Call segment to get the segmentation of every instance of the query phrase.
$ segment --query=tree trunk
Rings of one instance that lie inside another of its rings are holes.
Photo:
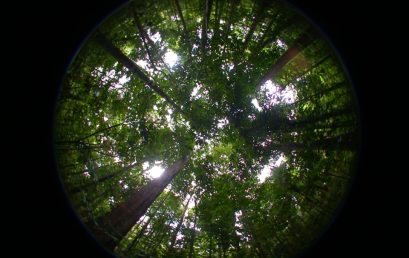
[[[231,0],[229,5],[230,9],[228,20],[225,26],[225,29],[223,30],[224,34],[224,38],[223,42],[227,42],[228,36],[230,32],[230,27],[231,27],[234,14],[236,7],[239,2],[238,0]],[[223,44],[223,52],[227,51],[226,50],[226,45],[228,44]]]
[[[187,28],[182,11],[180,5],[179,0],[174,0],[175,5],[178,13],[178,15],[180,18],[183,28],[183,30],[185,38],[186,41],[189,42],[189,35],[187,29]]]
[[[266,149],[272,150],[276,150],[287,153],[294,150],[298,151],[307,150],[327,150],[331,151],[336,150],[347,150],[354,151],[356,146],[356,133],[352,132],[337,136],[320,140],[315,141],[311,143],[297,143],[293,142],[281,144],[279,143],[270,143],[266,146],[261,149],[268,150]]]
[[[316,68],[320,66],[332,56],[328,54],[328,55],[325,56],[304,71],[299,74],[294,76],[288,83],[284,84],[279,84],[282,88],[286,88],[287,87],[291,84],[294,84],[298,78],[302,77],[306,75],[310,72]]]
[[[194,222],[193,227],[192,234],[190,242],[189,258],[193,258],[194,254],[194,244],[196,235],[196,231],[197,215],[197,200],[195,200],[195,205]]]
[[[124,55],[120,50],[116,47],[101,33],[97,33],[95,38],[100,45],[120,63],[130,70],[132,72],[138,76],[145,84],[159,95],[165,99],[173,108],[185,116],[185,113],[173,100],[142,71],[137,64]]]
[[[258,49],[262,49],[269,44],[270,44],[276,40],[282,31],[283,31],[288,27],[291,25],[294,20],[294,17],[290,17],[286,22],[278,22],[278,23],[274,28],[271,33],[271,36],[268,38],[267,39],[267,35],[268,37],[267,30],[265,36],[263,34],[263,38],[260,41],[260,43],[258,47]]]
[[[287,50],[275,63],[260,80],[257,84],[256,87],[256,92],[260,91],[261,86],[268,80],[270,80],[274,81],[274,80],[277,75],[287,63],[291,61],[294,57],[298,55],[301,51],[303,49],[307,46],[312,42],[312,38],[309,34],[310,29],[308,31],[304,33],[295,41],[294,46],[291,47],[287,49]]]
[[[262,17],[263,17],[262,13],[263,14],[265,7],[262,3],[259,4],[261,5],[257,7],[257,11],[250,27],[250,29],[246,35],[245,38],[242,48],[242,52],[244,52],[246,50],[252,36]]]
[[[182,158],[166,169],[164,173],[159,178],[152,180],[149,184],[133,193],[127,201],[118,205],[105,215],[97,219],[98,226],[91,224],[89,226],[98,240],[107,248],[111,251],[113,251],[115,247],[119,242],[145,213],[150,206],[164,189],[171,181],[174,177],[183,167],[189,159],[189,155],[187,155]]]
[[[167,199],[168,195],[167,195],[161,200],[160,204],[158,204],[157,208],[152,213],[148,215],[149,217],[149,218],[141,229],[135,237],[131,243],[126,249],[126,252],[128,252],[136,245],[139,240],[143,235],[145,231],[150,223],[151,219],[156,216],[157,213],[162,206],[166,199]],[[160,214],[159,216],[161,216]]]
[[[297,105],[297,104],[309,101],[311,101],[316,98],[318,98],[324,96],[324,95],[348,85],[347,83],[343,81],[343,82],[336,83],[331,86],[328,88],[326,88],[312,95],[298,100],[290,104],[285,106],[285,107],[289,107]]]
[[[257,117],[253,122],[252,127],[243,130],[244,135],[249,136],[253,136],[258,135],[261,133],[268,133],[280,130],[283,131],[288,131],[293,130],[297,128],[303,128],[310,125],[327,120],[327,119],[345,115],[348,116],[352,114],[353,110],[351,107],[345,107],[345,108],[318,115],[313,116],[301,119],[294,120],[290,120],[286,118],[283,118],[279,111],[280,110],[273,110],[264,113]]]
[[[108,127],[97,130],[94,132],[88,135],[82,137],[76,140],[58,141],[57,141],[54,143],[60,145],[65,144],[77,144],[85,140],[86,139],[91,137],[100,133],[111,129],[122,125],[126,122],[122,122]]]
[[[259,42],[261,42],[258,47],[259,48],[256,48],[261,50],[263,46],[262,45],[265,40],[269,34],[269,33],[274,22],[277,20],[278,12],[274,14],[274,15],[270,20],[266,26],[265,30],[264,30]]]
[[[282,123],[284,127],[293,128],[298,128],[303,127],[309,124],[313,124],[318,122],[327,120],[327,119],[336,117],[344,115],[351,115],[353,111],[354,110],[350,107],[346,107],[344,108],[339,110],[335,110],[330,112],[305,118],[306,119],[294,120],[287,120],[282,122]]]
[[[205,0],[205,7],[203,11],[203,20],[201,36],[201,41],[203,57],[206,53],[207,43],[207,33],[209,22],[210,15],[212,6],[213,0]]]
[[[169,246],[168,252],[171,252],[174,248],[174,246],[176,242],[177,235],[181,228],[185,215],[187,211],[188,205],[193,195],[191,195],[187,201],[183,208],[183,212],[181,217],[180,218],[174,233],[171,239],[171,242]]]
[[[136,12],[133,7],[132,9],[132,13],[134,18],[135,27],[136,26],[139,32],[140,37],[144,46],[146,53],[147,51],[148,58],[150,62],[153,69],[157,71],[156,66],[153,60],[153,57],[149,48],[147,40],[148,36],[141,25],[138,17]]]
[[[218,41],[220,37],[220,22],[221,16],[223,11],[224,1],[220,0],[217,0],[215,6],[215,16],[214,29],[214,33],[212,39],[213,47],[217,47],[213,44]]]
[[[98,178],[95,181],[91,181],[75,187],[68,189],[68,191],[70,194],[74,194],[80,192],[85,189],[89,187],[93,186],[106,181],[115,177],[119,176],[124,173],[130,170],[138,165],[138,163],[135,163],[122,168],[117,171],[113,173],[108,174]]]

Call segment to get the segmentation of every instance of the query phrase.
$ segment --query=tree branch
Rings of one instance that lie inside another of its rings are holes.
[[[95,37],[96,41],[99,43],[102,48],[110,54],[119,62],[140,78],[141,81],[145,83],[148,87],[154,91],[163,98],[176,110],[181,114],[186,115],[184,111],[157,85],[144,73],[138,65],[127,57],[116,47],[101,33],[97,33]]]

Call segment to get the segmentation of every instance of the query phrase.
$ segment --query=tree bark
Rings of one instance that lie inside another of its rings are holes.
[[[158,204],[157,208],[150,214],[149,215],[149,219],[145,223],[141,229],[135,237],[131,243],[126,249],[126,252],[128,252],[136,245],[139,240],[143,235],[145,231],[150,223],[151,219],[156,216],[157,213],[162,206],[166,199],[167,199],[168,195],[167,195],[161,200],[160,204]],[[162,214],[158,215],[161,216],[161,215]]]
[[[310,29],[308,31],[304,33],[295,41],[294,46],[291,47],[287,49],[287,50],[275,63],[260,80],[257,84],[256,87],[256,92],[260,91],[261,86],[268,80],[270,80],[274,81],[275,78],[285,65],[289,62],[296,56],[307,46],[312,42],[312,38],[309,34]]]
[[[98,226],[91,224],[89,226],[92,230],[95,236],[101,243],[104,246],[112,252],[119,242],[132,228],[139,219],[144,215],[147,210],[163,190],[171,181],[174,177],[183,167],[189,159],[189,155],[187,155],[182,158],[166,169],[164,173],[159,178],[152,180],[149,184],[134,192],[127,201],[118,205],[108,213],[97,219]]]

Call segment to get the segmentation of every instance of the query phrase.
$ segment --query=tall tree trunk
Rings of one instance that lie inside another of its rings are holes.
[[[150,50],[149,49],[148,43],[147,41],[149,37],[145,31],[140,23],[139,19],[136,12],[134,8],[132,8],[132,12],[134,19],[135,26],[136,26],[139,32],[140,37],[144,46],[146,53],[147,51],[148,58],[150,62],[153,69],[157,71],[156,66],[153,60],[153,57]]]
[[[301,128],[305,128],[328,119],[337,117],[342,116],[350,116],[354,113],[352,107],[346,107],[339,110],[335,110],[330,112],[300,119],[294,120],[290,120],[284,117],[278,108],[278,110],[273,109],[267,112],[260,113],[249,127],[242,129],[242,133],[245,138],[250,137],[250,138],[278,131],[289,131]]]
[[[171,106],[181,114],[186,115],[184,111],[157,85],[140,69],[138,65],[127,57],[116,47],[101,33],[97,33],[95,38],[100,45],[120,63],[130,70],[132,72],[138,76],[145,84],[159,95],[165,99]]]
[[[256,87],[256,92],[260,91],[261,86],[268,80],[270,80],[274,81],[275,78],[285,65],[289,62],[296,56],[307,46],[312,42],[312,37],[309,35],[311,31],[311,29],[308,30],[308,31],[304,33],[294,42],[294,46],[288,48],[287,50],[275,63],[260,80],[257,84]]]
[[[179,0],[174,0],[174,4],[175,4],[178,15],[180,18],[183,28],[184,35],[186,42],[189,42],[189,36],[185,20],[184,19],[183,13],[180,6]]]
[[[126,123],[125,122],[121,122],[111,126],[97,130],[96,131],[92,133],[75,140],[59,141],[57,141],[54,143],[60,145],[65,144],[78,144],[87,139],[102,132],[107,131],[114,128],[122,125]]]
[[[254,229],[254,226],[250,223],[252,222],[246,223],[244,220],[243,223],[247,228],[251,236],[252,242],[253,242],[258,254],[259,254],[260,257],[267,257],[265,252],[262,246],[261,245],[257,235]],[[242,210],[242,217],[247,217],[247,212],[246,210]]]
[[[98,240],[107,248],[112,251],[118,243],[129,231],[135,224],[145,213],[150,206],[164,189],[171,181],[174,177],[183,167],[189,159],[189,155],[187,155],[182,158],[166,169],[164,173],[159,178],[152,180],[149,184],[134,192],[127,201],[118,205],[105,215],[97,219],[98,226],[91,224],[89,226]]]
[[[348,150],[352,151],[355,150],[357,140],[356,137],[356,133],[352,132],[337,136],[315,141],[310,143],[304,143],[288,142],[283,144],[281,143],[272,143],[272,142],[261,148],[263,150],[276,150],[287,153],[294,150],[298,151],[307,150],[330,150],[328,151],[337,150]]]
[[[194,244],[196,235],[196,231],[197,215],[197,200],[195,200],[195,206],[194,221],[192,233],[191,239],[189,243],[190,245],[189,254],[189,258],[193,258],[194,256]]]
[[[201,44],[203,56],[205,56],[206,52],[207,44],[207,33],[209,22],[210,15],[212,6],[213,0],[205,0],[205,4],[203,12],[203,19],[201,37]]]
[[[100,177],[98,177],[93,181],[88,182],[77,186],[70,189],[68,189],[68,191],[70,194],[74,194],[79,192],[89,187],[94,186],[98,184],[106,181],[115,177],[119,176],[137,166],[138,165],[140,164],[136,163],[135,163],[119,169],[119,170],[113,173],[108,174]]]
[[[214,42],[218,41],[220,37],[220,22],[221,16],[223,11],[224,1],[220,0],[216,0],[215,7],[215,14],[214,29],[214,33],[212,39],[213,47],[215,47],[214,44]]]
[[[241,52],[242,50],[244,52],[246,50],[249,43],[255,30],[257,27],[260,21],[263,17],[263,13],[265,8],[265,5],[262,3],[260,3],[260,5],[254,8],[257,8],[257,11],[251,25],[249,30],[245,37],[245,39],[241,48]],[[255,5],[257,5],[256,3]]]
[[[258,48],[261,49],[275,41],[281,33],[282,32],[288,27],[291,25],[294,20],[294,17],[290,17],[287,21],[283,22],[278,22],[278,23],[273,29],[271,33],[267,33],[267,30],[265,36],[263,34],[263,36],[259,43]],[[270,35],[270,37],[267,36]]]
[[[264,30],[259,42],[260,42],[257,49],[261,49],[263,47],[262,44],[266,39],[269,34],[269,33],[274,22],[277,21],[277,17],[279,12],[276,12],[273,17],[272,16],[266,26],[265,30]]]
[[[341,81],[343,82],[336,83],[331,86],[328,88],[323,89],[310,96],[300,99],[292,103],[285,106],[287,108],[304,102],[311,101],[314,99],[324,96],[324,95],[341,88],[346,86],[348,85],[347,82]]]
[[[323,57],[317,62],[312,65],[304,71],[303,71],[297,75],[296,75],[288,82],[285,83],[287,84],[279,84],[282,88],[286,88],[287,87],[291,84],[294,84],[298,78],[302,77],[306,75],[313,70],[321,65],[331,57],[331,55],[327,54],[329,55],[327,55]]]
[[[193,195],[191,195],[187,201],[183,208],[183,212],[182,215],[179,220],[177,226],[173,235],[172,236],[170,244],[168,249],[168,253],[173,251],[174,250],[174,246],[176,242],[177,235],[180,230],[187,211],[188,205]]]
[[[150,223],[151,219],[156,216],[157,213],[162,206],[165,201],[169,195],[166,195],[160,202],[157,207],[152,213],[148,215],[149,217],[149,218],[145,223],[141,229],[130,244],[128,246],[126,249],[126,252],[128,252],[137,244],[139,240],[143,235],[145,231]],[[162,214],[158,215],[161,216],[161,215]]]
[[[353,110],[352,107],[345,107],[339,110],[334,110],[323,114],[317,115],[316,115],[302,119],[294,120],[290,120],[282,121],[282,125],[283,127],[287,127],[291,129],[296,128],[304,127],[308,125],[312,124],[332,118],[340,116],[348,116],[352,115]],[[275,125],[271,125],[274,126],[275,128]]]
[[[236,7],[240,1],[241,0],[231,0],[230,3],[229,7],[230,9],[228,20],[225,26],[225,29],[223,30],[224,34],[224,38],[223,42],[227,43],[228,36],[230,32],[230,28],[233,23],[234,12],[236,11]],[[226,45],[228,44],[223,44],[223,52],[226,52]]]

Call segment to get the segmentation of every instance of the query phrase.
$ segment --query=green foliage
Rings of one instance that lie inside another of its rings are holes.
[[[73,206],[84,222],[90,222],[107,213],[153,179],[146,172],[158,162],[165,168],[189,153],[190,160],[132,229],[119,243],[116,252],[122,257],[290,257],[298,255],[325,227],[348,189],[356,153],[357,119],[353,108],[352,88],[328,43],[316,33],[312,33],[313,40],[283,66],[272,80],[272,87],[256,92],[256,84],[298,40],[309,29],[304,18],[279,1],[187,1],[134,1],[123,8],[98,28],[122,53],[138,64],[145,75],[167,95],[167,100],[145,82],[141,77],[125,68],[121,62],[104,50],[93,35],[80,51],[69,68],[61,87],[56,116],[56,151],[61,177]],[[205,41],[202,37],[206,2],[211,5]],[[172,67],[165,57],[171,49],[179,59]],[[251,28],[256,17],[258,21],[250,36]],[[253,105],[256,98],[260,107]],[[265,178],[260,175],[269,170]]]

